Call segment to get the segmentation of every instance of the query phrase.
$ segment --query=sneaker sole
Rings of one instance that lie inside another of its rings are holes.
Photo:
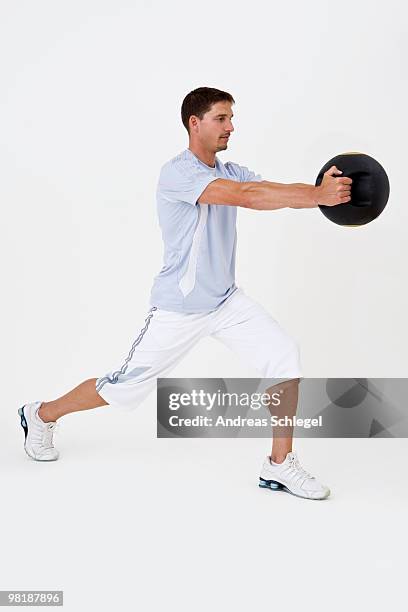
[[[293,492],[280,482],[272,480],[266,480],[260,477],[258,486],[261,488],[267,489],[275,491],[280,490],[284,491],[292,495],[302,499],[314,500],[315,501],[320,501],[324,499],[327,499],[328,495],[324,497],[316,498],[304,496],[297,494]]]
[[[26,441],[28,433],[28,426],[24,413],[24,406],[18,409],[18,414],[20,417],[20,423],[22,428],[23,428],[25,436],[24,449],[27,455],[27,456],[36,461],[41,462],[46,462],[55,461],[60,457],[57,457],[53,459],[39,459],[30,454],[27,450],[26,445]]]

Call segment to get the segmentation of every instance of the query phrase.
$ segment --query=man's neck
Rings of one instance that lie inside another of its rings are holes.
[[[215,167],[215,161],[216,159],[215,152],[209,151],[203,148],[196,144],[189,143],[189,150],[201,161],[205,164],[213,168]]]

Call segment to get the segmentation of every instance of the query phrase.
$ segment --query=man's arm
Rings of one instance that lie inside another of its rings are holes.
[[[209,184],[198,199],[199,203],[239,206],[256,210],[275,210],[283,208],[314,208],[320,204],[335,205],[350,201],[350,187],[352,180],[346,177],[342,178],[333,178],[330,173],[341,173],[334,166],[325,173],[320,186],[299,183],[291,184],[274,183],[269,181],[253,182],[238,182],[226,179],[217,179]]]

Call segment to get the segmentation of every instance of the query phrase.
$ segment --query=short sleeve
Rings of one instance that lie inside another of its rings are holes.
[[[193,161],[177,158],[164,165],[161,171],[158,184],[158,193],[169,202],[185,202],[194,206],[196,205],[197,201],[207,186],[219,177],[212,175]]]
[[[226,162],[225,166],[230,174],[239,182],[260,182],[263,180],[261,175],[256,173],[244,166],[240,166],[240,165],[234,162]]]

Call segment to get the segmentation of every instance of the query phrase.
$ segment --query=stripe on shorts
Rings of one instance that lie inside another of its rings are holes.
[[[140,332],[138,336],[132,345],[129,354],[121,368],[110,376],[106,376],[98,380],[96,386],[96,392],[100,391],[105,384],[108,383],[114,384],[118,382],[119,377],[125,374],[129,363],[133,356],[134,352],[136,348],[140,343],[146,332],[149,326],[151,318],[153,317],[153,312],[158,308],[154,306],[149,310],[149,314],[145,320],[145,325]]]

